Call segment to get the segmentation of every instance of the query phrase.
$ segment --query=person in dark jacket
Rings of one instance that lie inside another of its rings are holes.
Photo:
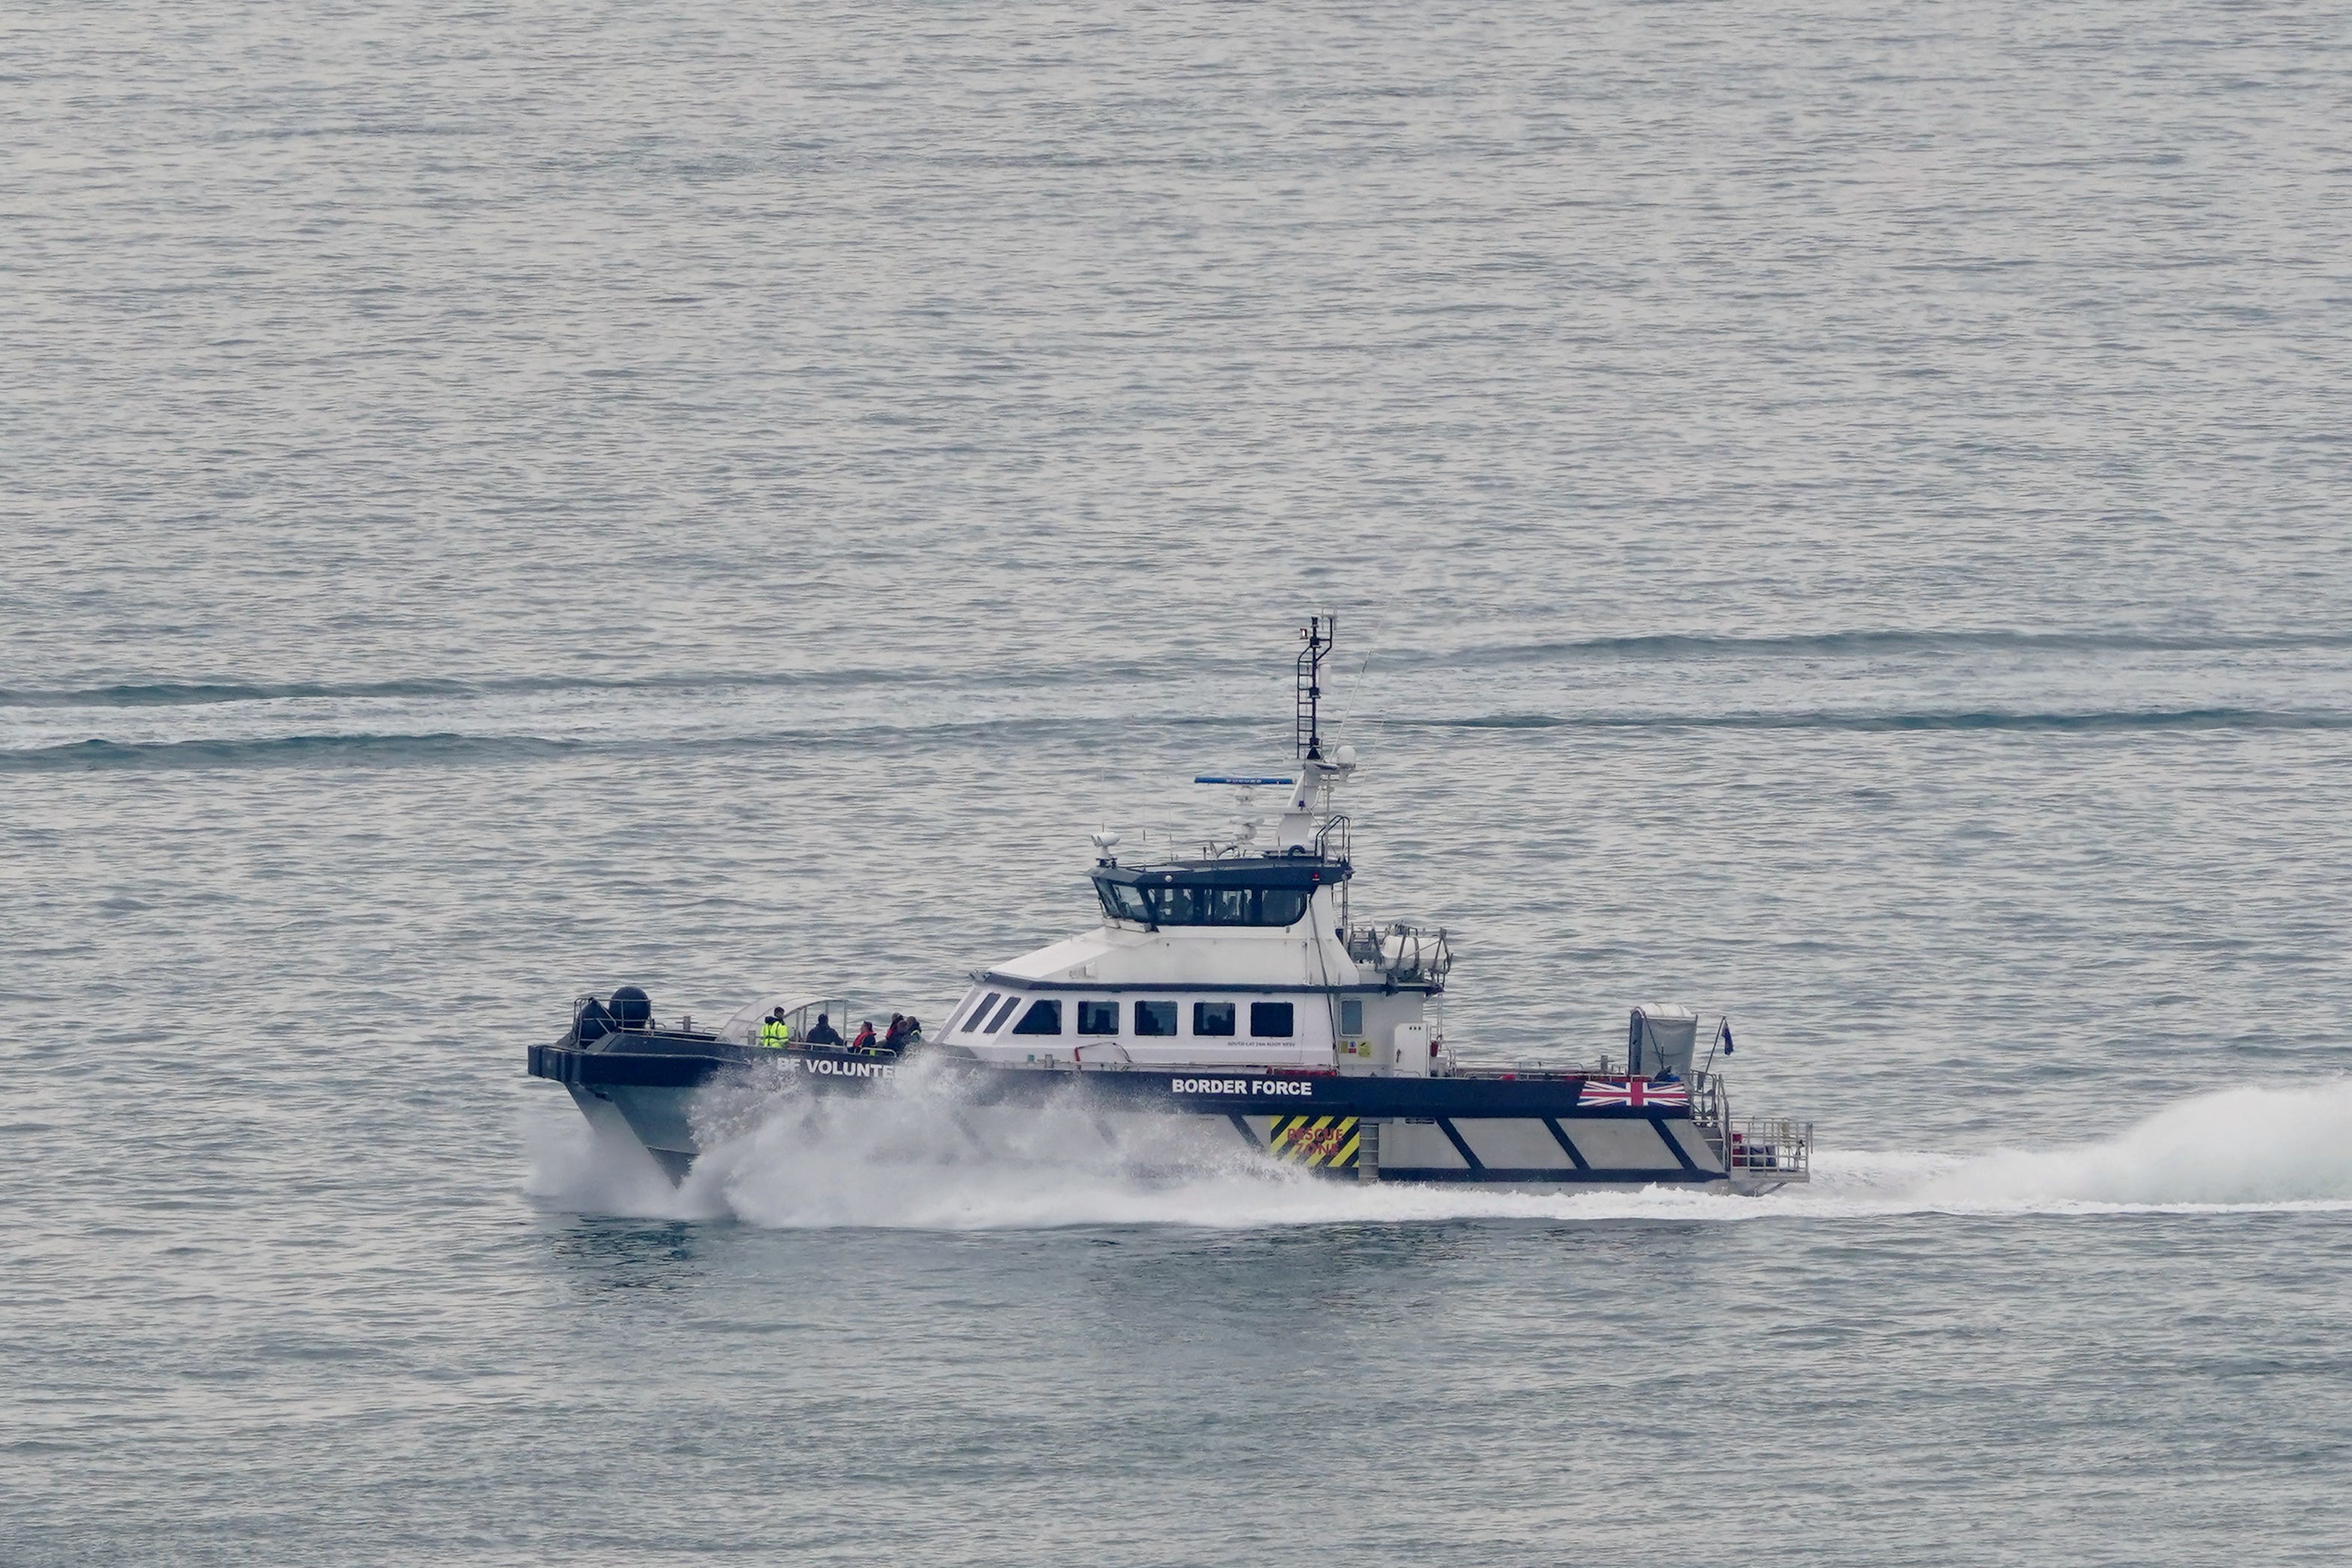
[[[887,1029],[882,1041],[882,1049],[894,1055],[903,1050],[906,1031],[906,1019],[903,1014],[893,1013]]]
[[[842,1038],[836,1030],[830,1024],[828,1015],[820,1013],[806,1037],[806,1043],[813,1045],[822,1045],[838,1047],[843,1043]]]
[[[856,1051],[871,1050],[877,1042],[872,1019],[862,1020],[860,1029],[850,1043],[850,1049]]]

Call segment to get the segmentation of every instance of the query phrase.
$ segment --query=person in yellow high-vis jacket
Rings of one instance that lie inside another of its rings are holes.
[[[790,1025],[782,1018],[781,1009],[777,1009],[761,1026],[760,1042],[762,1046],[773,1049],[783,1049],[791,1043]]]

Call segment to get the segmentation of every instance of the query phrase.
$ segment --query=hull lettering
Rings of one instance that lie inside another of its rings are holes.
[[[1181,1078],[1171,1080],[1170,1092],[1174,1094],[1249,1095],[1284,1097],[1312,1097],[1313,1086],[1310,1082],[1258,1078],[1228,1079]]]

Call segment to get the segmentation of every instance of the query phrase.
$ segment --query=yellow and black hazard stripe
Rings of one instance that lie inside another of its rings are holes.
[[[1268,1148],[1276,1158],[1314,1168],[1339,1169],[1354,1167],[1360,1149],[1359,1120],[1356,1116],[1273,1117]]]

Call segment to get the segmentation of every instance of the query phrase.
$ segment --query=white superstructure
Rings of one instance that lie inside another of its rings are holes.
[[[1292,776],[1200,778],[1244,790],[1242,829],[1232,841],[1206,846],[1199,858],[1122,866],[1115,854],[1118,835],[1098,832],[1092,875],[1103,913],[1099,926],[981,972],[936,1039],[960,1054],[999,1066],[1281,1069],[1426,1076],[1438,1049],[1433,1006],[1452,961],[1443,931],[1349,925],[1349,829],[1334,799],[1358,762],[1352,746],[1325,755],[1317,726],[1318,671],[1328,641],[1321,622],[1309,627],[1300,661],[1300,758]],[[1285,802],[1263,847],[1246,807],[1252,789],[1279,785]]]

